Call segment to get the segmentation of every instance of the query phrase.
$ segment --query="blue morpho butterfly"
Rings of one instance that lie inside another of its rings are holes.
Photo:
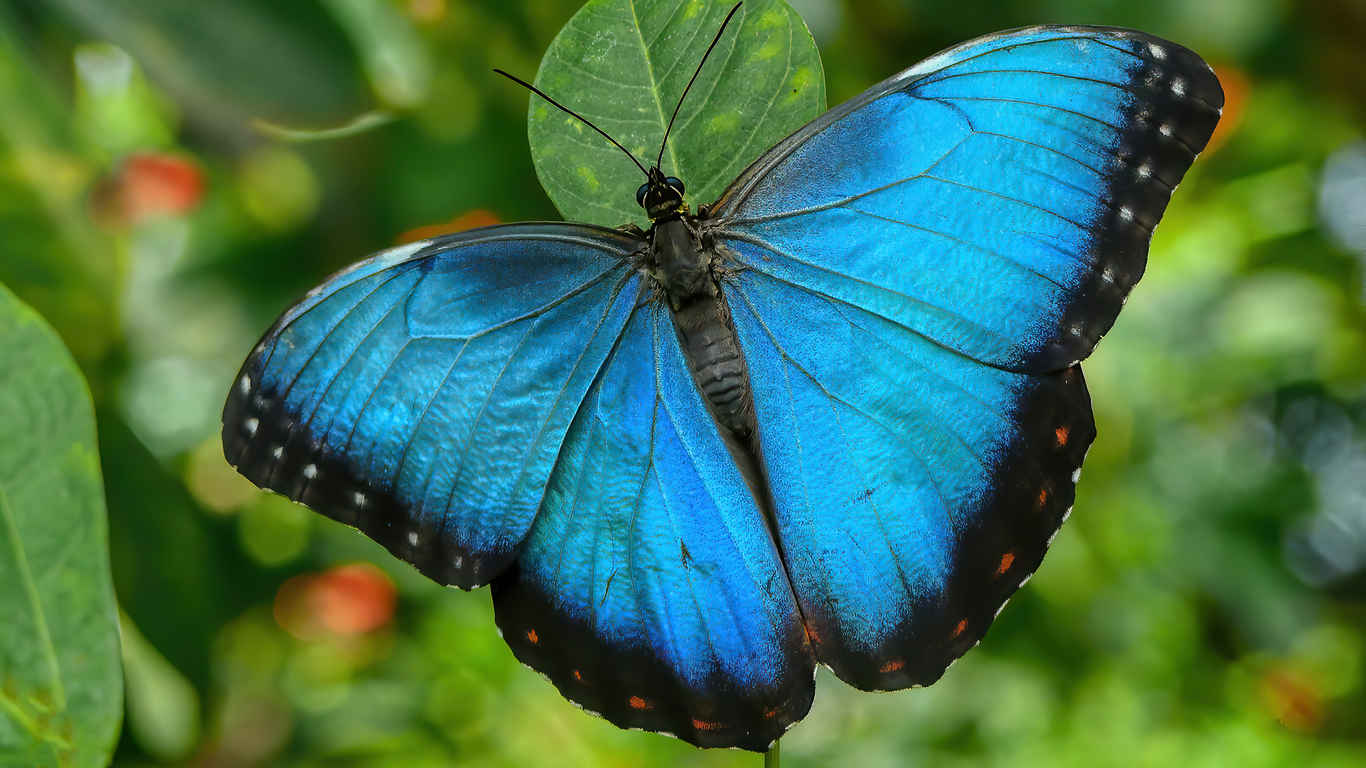
[[[889,690],[930,684],[981,638],[1007,599],[1035,572],[1067,513],[1095,424],[1080,368],[1144,271],[1149,239],[1175,187],[1215,129],[1224,95],[1209,66],[1189,50],[1146,34],[1114,28],[1042,26],[995,34],[955,47],[888,79],[817,119],[764,153],[713,203],[690,215],[681,184],[652,167],[638,197],[653,223],[648,233],[560,222],[488,227],[390,249],[333,276],[275,322],[244,364],[223,411],[225,455],[247,478],[364,532],[435,581],[468,589],[491,583],[497,624],[516,658],[547,676],[568,700],[621,726],[670,733],[699,746],[763,750],[810,709],[817,663],[860,690]]]

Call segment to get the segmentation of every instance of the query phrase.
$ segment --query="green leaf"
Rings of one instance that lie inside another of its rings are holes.
[[[0,285],[0,627],[0,765],[99,767],[107,764],[119,730],[123,698],[117,615],[110,573],[105,512],[91,398],[77,366],[57,335],[38,315]]]
[[[771,146],[825,111],[825,84],[819,53],[800,15],[783,0],[747,0],[731,22],[682,105],[660,165],[663,172],[684,180],[692,207],[714,201],[739,173]],[[553,98],[587,118],[630,150],[647,167],[653,165],[675,106],[733,3],[699,0],[590,0],[559,33],[544,56],[534,84]],[[622,152],[589,128],[533,95],[529,107],[528,130],[533,160],[544,188],[566,219],[609,226],[633,222],[646,227],[649,223],[634,194],[645,178]]]

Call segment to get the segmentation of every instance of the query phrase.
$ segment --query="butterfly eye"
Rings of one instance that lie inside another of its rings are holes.
[[[679,179],[675,177],[668,177],[664,180],[668,186],[676,190],[680,196],[683,196],[685,191],[684,183]]]
[[[645,206],[645,200],[649,187],[649,183],[644,184],[637,190],[636,197],[638,205],[644,208]]]

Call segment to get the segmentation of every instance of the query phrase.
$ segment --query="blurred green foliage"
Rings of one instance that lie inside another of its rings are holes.
[[[516,663],[494,631],[488,594],[438,589],[358,534],[254,491],[227,468],[216,448],[221,399],[250,346],[279,312],[333,270],[396,241],[477,222],[557,218],[533,171],[526,138],[527,94],[491,73],[496,66],[527,77],[578,3],[566,0],[0,0],[0,280],[45,317],[71,349],[94,394],[109,509],[114,582],[124,614],[129,709],[115,760],[118,765],[758,765],[756,755],[703,752],[655,735],[621,731],[569,707],[550,686]],[[1115,3],[1111,0],[797,0],[821,50],[831,105],[947,46],[999,29],[1050,21],[1131,25],[1190,46],[1216,65],[1230,100],[1219,135],[1184,182],[1155,238],[1148,272],[1113,331],[1085,366],[1099,426],[1072,515],[1036,578],[1010,602],[983,643],[930,689],[866,695],[821,674],[813,713],[784,740],[785,766],[1040,765],[1350,766],[1366,762],[1366,702],[1361,671],[1366,615],[1366,440],[1366,8],[1352,0]],[[336,569],[366,560],[386,573]],[[331,616],[317,629],[296,613]]]

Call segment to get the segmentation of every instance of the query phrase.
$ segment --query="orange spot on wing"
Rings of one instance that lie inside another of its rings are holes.
[[[763,712],[763,716],[766,718],[772,718],[776,716],[781,712],[780,708],[774,707],[776,708],[765,709]]]
[[[882,666],[879,670],[880,673],[888,673],[898,671],[904,668],[905,664],[904,660],[894,660]]]
[[[1069,435],[1069,428],[1065,425],[1064,426],[1060,426],[1055,430],[1058,446],[1065,446]]]
[[[572,675],[576,681],[582,682],[582,677],[579,670],[575,669],[576,670],[572,670]]]
[[[1010,567],[1016,557],[1011,553],[1007,553],[1003,555],[999,569],[997,574],[1004,574]]]
[[[966,628],[968,623],[966,619],[959,622],[954,631],[952,637],[956,637],[960,635]]]
[[[1044,506],[1047,500],[1047,493],[1046,489],[1041,489],[1037,498],[1036,504],[1040,509]]]
[[[722,727],[723,724],[718,722],[712,722],[693,719],[692,722],[693,727],[698,730],[713,730]]]
[[[807,635],[809,644],[813,646],[817,645],[819,642],[819,637],[814,627],[803,618],[803,626]]]
[[[633,696],[628,699],[630,706],[636,709],[648,710],[653,708],[653,705],[649,702],[638,696]]]
[[[536,644],[538,641],[538,636],[535,630],[529,630],[526,634],[528,639],[532,644]]]

